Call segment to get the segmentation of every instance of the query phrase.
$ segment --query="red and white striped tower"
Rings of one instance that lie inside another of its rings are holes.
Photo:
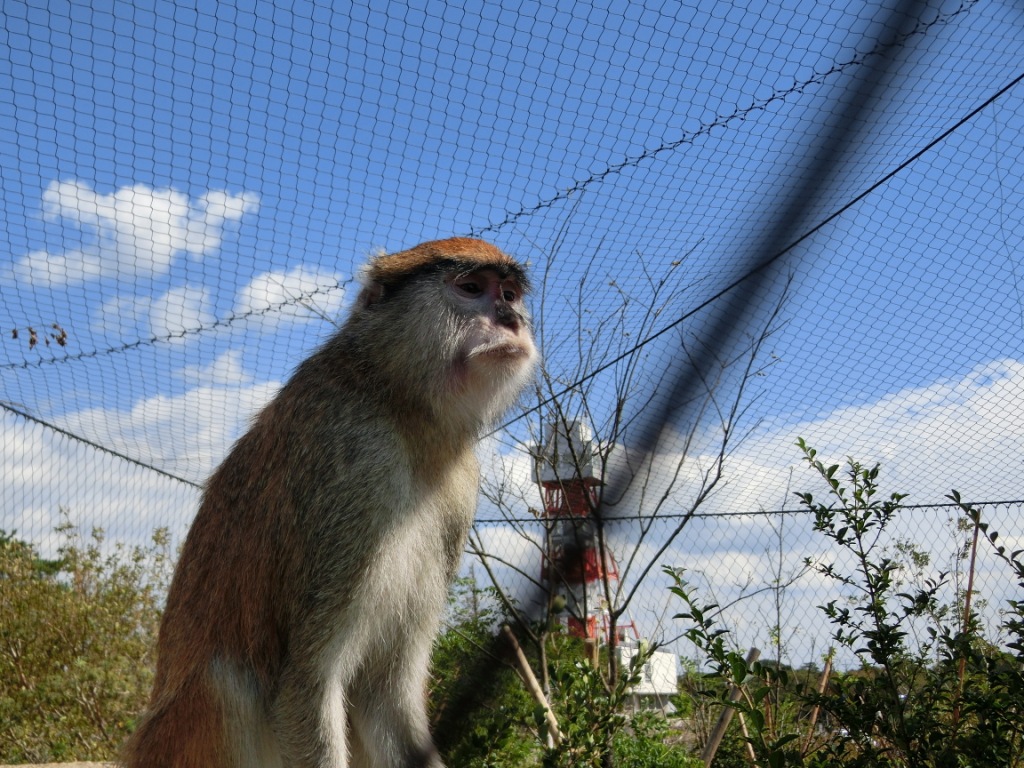
[[[561,600],[556,601],[556,607],[564,606],[559,617],[573,636],[606,643],[608,609],[603,583],[606,576],[611,581],[617,581],[619,576],[613,554],[606,544],[604,559],[601,555],[593,513],[596,507],[602,471],[600,457],[595,450],[590,428],[584,421],[576,420],[547,427],[543,448],[535,460],[534,474],[543,491],[543,515],[550,533],[541,569],[541,579]]]

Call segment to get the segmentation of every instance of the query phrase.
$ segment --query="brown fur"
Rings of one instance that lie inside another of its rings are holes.
[[[407,250],[377,257],[370,262],[367,269],[367,276],[370,281],[388,287],[405,280],[408,276],[447,261],[461,262],[463,266],[491,266],[513,274],[524,288],[528,288],[527,278],[521,265],[514,259],[493,245],[476,239],[456,237],[438,241],[427,242]]]
[[[124,751],[126,768],[341,768],[352,765],[386,768],[437,768],[441,764],[427,732],[423,699],[430,648],[448,585],[455,574],[475,506],[478,472],[472,449],[480,429],[509,405],[528,378],[535,357],[525,308],[505,290],[526,287],[521,267],[508,256],[484,242],[455,237],[371,261],[363,294],[343,328],[300,366],[210,479],[174,576],[159,637],[157,674],[150,707]],[[488,290],[481,298],[459,290],[467,274]]]

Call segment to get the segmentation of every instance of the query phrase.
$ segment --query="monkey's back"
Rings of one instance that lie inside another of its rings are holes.
[[[344,641],[348,662],[328,671],[349,685],[366,659],[386,657],[409,633],[433,633],[460,558],[475,508],[478,470],[472,451],[448,446],[410,451],[407,442],[423,432],[422,413],[404,417],[378,386],[372,393],[356,385],[361,379],[330,344],[304,363],[254,422],[207,483],[201,505],[184,544],[169,593],[158,642],[157,674],[150,709],[126,750],[129,766],[221,766],[209,754],[197,763],[187,756],[191,742],[199,755],[222,725],[223,693],[217,689],[215,669],[242,669],[261,700],[270,699],[294,647],[325,654]],[[132,759],[141,744],[173,746],[166,754],[183,755],[179,761],[153,763],[155,752]],[[409,619],[430,626],[408,626]],[[431,467],[417,465],[418,455]]]

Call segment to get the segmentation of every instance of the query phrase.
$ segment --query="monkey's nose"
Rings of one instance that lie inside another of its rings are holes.
[[[497,302],[495,310],[495,316],[498,324],[518,333],[520,326],[520,319],[516,312],[507,304],[503,302]]]

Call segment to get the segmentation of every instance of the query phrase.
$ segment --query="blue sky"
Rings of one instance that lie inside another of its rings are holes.
[[[201,482],[245,424],[303,356],[329,333],[359,264],[376,248],[393,250],[453,234],[481,234],[547,272],[544,302],[535,306],[549,368],[570,381],[578,374],[576,335],[629,294],[638,312],[650,290],[644,273],[667,280],[676,297],[663,322],[687,312],[735,277],[757,247],[848,87],[865,70],[866,38],[887,15],[883,5],[789,0],[767,6],[737,3],[485,3],[465,8],[443,3],[205,3],[198,10],[165,2],[4,2],[0,61],[0,402],[191,482]],[[760,383],[749,415],[752,437],[741,447],[718,508],[731,511],[777,506],[799,457],[792,441],[801,433],[832,456],[884,461],[898,484],[912,485],[919,503],[937,502],[951,486],[978,500],[1020,498],[1024,450],[1024,267],[1021,263],[1024,149],[1024,86],[1016,86],[930,151],[789,254],[770,284],[773,297],[789,272],[794,279],[771,350],[780,360]],[[830,179],[806,208],[806,224],[816,223],[881,178],[1024,72],[1024,16],[1018,3],[932,3]],[[133,536],[162,521],[184,528],[196,492],[104,458],[97,470],[92,451],[4,411],[0,431],[5,526],[42,539],[61,504],[116,535]],[[27,347],[27,328],[46,329],[54,322],[68,331],[68,345]],[[679,356],[675,336],[647,351],[646,371],[661,372]],[[740,530],[709,552],[720,561],[750,554],[749,535]],[[611,407],[607,382],[596,382],[595,404]],[[700,333],[700,313],[684,325],[685,333]]]

